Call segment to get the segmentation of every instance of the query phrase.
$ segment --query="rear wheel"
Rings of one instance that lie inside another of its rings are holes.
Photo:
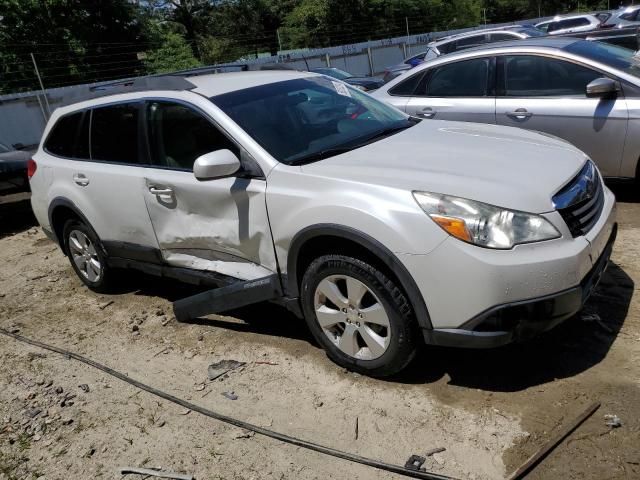
[[[64,240],[67,255],[74,270],[83,283],[93,290],[100,292],[104,292],[108,291],[111,284],[112,273],[107,264],[102,245],[95,232],[82,222],[78,220],[73,219],[67,221],[63,230]]]
[[[412,309],[405,295],[397,285],[381,271],[365,262],[351,257],[339,255],[325,255],[313,261],[304,274],[301,289],[301,299],[306,321],[316,340],[322,345],[330,359],[344,367],[370,376],[383,377],[395,374],[404,368],[415,355],[417,344],[416,326]]]

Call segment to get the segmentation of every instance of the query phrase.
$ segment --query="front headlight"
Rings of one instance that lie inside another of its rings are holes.
[[[505,209],[484,203],[446,195],[424,192],[413,192],[414,197],[420,206],[429,216],[434,221],[449,234],[463,241],[479,246],[496,249],[509,249],[518,244],[535,242],[553,239],[561,236],[557,229],[547,220],[539,215]]]

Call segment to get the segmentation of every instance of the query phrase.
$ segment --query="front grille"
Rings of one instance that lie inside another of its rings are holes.
[[[553,198],[554,205],[566,223],[571,233],[574,238],[587,234],[593,227],[599,218],[604,204],[604,190],[600,176],[594,164],[589,160],[580,173],[556,194]]]

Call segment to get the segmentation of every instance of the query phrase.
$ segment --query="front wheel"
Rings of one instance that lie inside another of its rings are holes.
[[[393,376],[407,366],[416,353],[417,343],[417,330],[411,305],[402,290],[380,270],[359,259],[341,255],[325,255],[313,261],[304,274],[301,287],[301,301],[306,321],[314,337],[323,347],[332,361],[353,371],[376,377]]]

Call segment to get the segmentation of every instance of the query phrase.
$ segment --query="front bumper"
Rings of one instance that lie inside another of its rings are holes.
[[[553,294],[518,302],[504,304],[491,308],[470,320],[459,328],[424,330],[425,342],[433,345],[478,348],[490,348],[528,339],[552,328],[578,312],[595,289],[608,264],[617,232],[617,224],[614,224],[611,234],[597,261],[578,286]]]

